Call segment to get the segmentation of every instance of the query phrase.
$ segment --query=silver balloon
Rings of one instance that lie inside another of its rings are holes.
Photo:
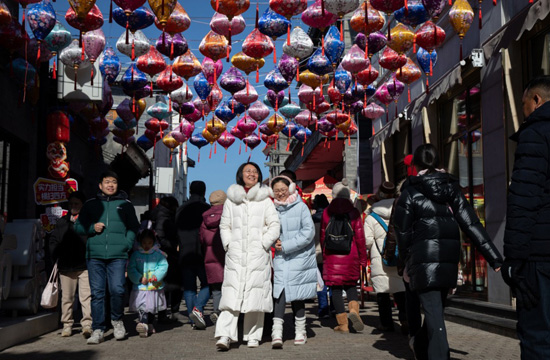
[[[82,68],[90,65],[90,63],[87,55],[84,52],[84,60],[82,60],[82,56],[83,52],[81,47],[79,45],[79,39],[74,39],[69,46],[63,49],[59,55],[59,58],[64,65],[68,67],[75,68]]]
[[[346,14],[356,10],[360,4],[360,0],[324,0],[325,10],[331,13],[338,15],[339,17],[343,17]]]
[[[128,32],[128,42],[126,42],[126,31],[123,32],[117,41],[116,46],[117,50],[124,54],[132,59],[138,58],[138,57],[146,54],[150,49],[150,45],[147,38],[140,29],[134,32],[136,33]],[[134,46],[134,52],[132,55],[132,43]]]
[[[288,55],[298,59],[303,59],[310,55],[313,52],[314,46],[312,41],[305,31],[299,27],[295,27],[292,31],[290,35],[290,46],[286,42],[283,46],[283,52]]]
[[[191,90],[187,85],[185,82],[184,82],[182,87],[170,93],[170,99],[174,102],[181,105],[192,100],[194,95],[193,94]]]

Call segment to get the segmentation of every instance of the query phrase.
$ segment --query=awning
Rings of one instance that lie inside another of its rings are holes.
[[[302,196],[305,201],[311,200],[317,195],[324,194],[330,202],[332,199],[332,189],[335,184],[340,181],[328,175],[325,175],[304,189],[302,191]],[[350,189],[351,198],[352,202],[358,195],[355,191]]]
[[[483,45],[484,54],[486,59],[488,59],[499,52],[503,48],[507,48],[511,42],[520,40],[524,33],[531,30],[539,20],[544,20],[550,13],[550,0],[539,0],[530,6],[528,5],[520,12],[503,26],[486,41]]]

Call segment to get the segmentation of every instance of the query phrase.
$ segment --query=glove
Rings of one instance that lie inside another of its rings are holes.
[[[509,285],[516,298],[518,308],[525,308],[526,310],[530,310],[538,305],[540,296],[536,290],[532,288],[526,280],[525,273],[525,261],[517,260],[505,260],[501,271],[503,279],[507,285]]]

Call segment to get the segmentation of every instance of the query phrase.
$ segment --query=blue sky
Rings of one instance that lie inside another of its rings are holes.
[[[198,160],[198,150],[195,146],[189,145],[188,156],[197,161],[196,167],[189,170],[189,182],[196,180],[204,180],[207,185],[207,197],[210,192],[219,189],[226,190],[235,180],[235,174],[239,165],[247,160],[251,153],[250,149],[246,153],[244,143],[239,156],[239,139],[227,150],[227,162],[223,163],[225,150],[218,144],[217,149],[217,154],[211,153],[213,158],[209,159],[210,145],[203,147],[201,151],[200,164]],[[198,49],[201,40],[210,30],[209,22],[214,13],[209,0],[179,0],[180,5],[187,11],[192,20],[190,28],[183,33],[189,44],[191,50],[202,62],[203,56]],[[102,28],[107,39],[107,45],[116,48],[116,41],[125,30],[113,21],[113,23],[108,23],[110,2],[106,0],[98,0],[96,3],[103,14],[105,22]],[[248,11],[243,15],[247,24],[246,31],[232,38],[233,46],[232,55],[241,51],[241,43],[254,27],[255,19],[256,1],[251,1],[251,5]],[[255,84],[255,74],[250,74],[251,84],[256,88],[261,100],[267,91],[263,85],[263,80],[268,72],[274,68],[272,55],[266,58],[266,64],[260,71],[260,82]],[[63,18],[69,6],[67,1],[59,0],[53,3],[58,18],[68,30],[76,36],[79,32],[67,24]],[[266,143],[261,143],[252,153],[251,160],[257,163],[263,170],[264,179],[269,176],[268,168],[264,166],[267,157],[261,152]],[[162,32],[153,25],[143,31],[151,42],[156,41]],[[282,54],[282,47],[286,37],[276,40],[277,54],[279,58]],[[130,64],[130,59],[119,53],[123,66],[123,71]],[[267,9],[269,1],[259,1],[260,15]],[[293,26],[299,25],[306,31],[307,27],[302,23],[300,17],[296,17],[293,21]],[[205,122],[199,120],[196,124],[196,131],[202,131]],[[224,71],[228,70],[231,65],[223,60]],[[233,126],[238,119],[236,118],[229,123],[229,128]],[[290,86],[295,93],[295,83]],[[189,84],[192,90],[192,78]],[[313,0],[307,2],[313,5]],[[115,9],[116,4],[112,3]],[[293,98],[297,99],[294,93]],[[147,1],[144,6],[148,6]]]

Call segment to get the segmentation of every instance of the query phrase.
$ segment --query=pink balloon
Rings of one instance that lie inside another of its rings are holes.
[[[257,126],[256,122],[248,115],[246,115],[243,117],[238,121],[236,126],[239,130],[240,131],[247,136],[251,134],[256,130]]]
[[[325,9],[324,13],[323,15],[322,2],[323,0],[316,0],[315,3],[310,6],[302,13],[301,17],[303,22],[307,25],[311,27],[320,29],[324,29],[335,23],[338,18],[338,16],[332,13]]]
[[[258,100],[258,94],[256,90],[252,85],[248,85],[248,89],[246,88],[237,92],[233,95],[233,98],[238,102],[246,106],[251,104]]]
[[[376,90],[376,91],[374,95],[376,99],[385,105],[389,105],[393,100],[392,96],[389,93],[387,88],[386,83],[382,85]]]
[[[369,58],[365,59],[365,52],[355,43],[344,57],[340,65],[346,70],[352,73],[352,74],[356,74],[366,69],[369,65]]]
[[[303,84],[302,84],[298,92],[298,97],[301,102],[305,104],[308,104],[313,103],[314,97],[315,99],[316,104],[321,102],[324,100],[320,93],[320,89],[318,88],[317,87],[314,91],[310,86]]]
[[[295,122],[305,127],[308,127],[315,124],[318,120],[317,115],[306,109],[299,113],[295,118]]]
[[[250,107],[248,111],[248,113],[252,119],[259,123],[268,117],[270,112],[269,108],[264,104],[260,101],[255,101]]]
[[[169,136],[172,136],[177,142],[182,143],[188,140],[189,137],[179,131],[175,130],[170,132]]]
[[[375,103],[371,103],[365,107],[362,111],[363,116],[373,120],[378,118],[385,114],[385,109],[379,105]]]
[[[89,59],[91,63],[94,63],[99,57],[105,48],[106,42],[105,34],[101,28],[92,31],[88,31],[82,34],[82,41],[84,46],[84,50]]]
[[[216,33],[224,36],[229,38],[229,30],[231,27],[231,36],[237,35],[243,32],[246,27],[246,23],[242,15],[235,16],[230,22],[227,16],[216,12],[212,18],[210,25],[211,29]]]
[[[236,140],[235,136],[234,136],[226,130],[226,131],[223,132],[217,141],[219,144],[227,150],[235,141]]]
[[[185,119],[182,119],[182,120],[178,127],[178,130],[188,138],[190,138],[192,135],[195,129],[195,124]]]
[[[202,71],[205,76],[210,84],[217,82],[223,70],[223,64],[221,60],[215,62],[211,59],[209,57],[205,57],[202,63]]]

